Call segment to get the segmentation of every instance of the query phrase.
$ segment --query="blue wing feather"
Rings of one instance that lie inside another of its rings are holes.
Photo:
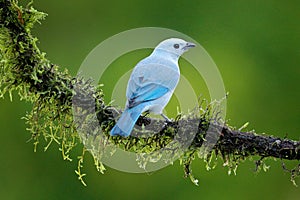
[[[161,97],[166,94],[169,90],[168,88],[154,83],[152,83],[142,87],[138,88],[136,92],[132,93],[132,95],[128,100],[128,107],[130,108],[135,106],[141,103],[154,100]]]

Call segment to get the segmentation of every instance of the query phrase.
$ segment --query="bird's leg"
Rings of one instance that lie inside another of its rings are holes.
[[[167,116],[162,113],[161,114],[161,115],[166,121],[168,123],[172,122]]]

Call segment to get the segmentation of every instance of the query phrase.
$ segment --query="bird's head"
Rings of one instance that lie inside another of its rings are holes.
[[[158,44],[158,46],[154,49],[157,50],[162,50],[168,52],[172,54],[177,54],[175,55],[180,56],[189,49],[196,46],[194,43],[188,42],[182,39],[176,38],[169,38],[171,39],[167,39]]]

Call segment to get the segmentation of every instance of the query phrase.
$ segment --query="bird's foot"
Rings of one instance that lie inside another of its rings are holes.
[[[172,122],[167,116],[162,113],[161,116],[165,119],[166,123],[172,123]]]

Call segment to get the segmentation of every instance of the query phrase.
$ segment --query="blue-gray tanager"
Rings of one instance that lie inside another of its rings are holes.
[[[172,38],[163,41],[155,48],[151,55],[141,61],[135,66],[128,82],[126,94],[127,100],[125,109],[115,126],[112,129],[110,133],[112,135],[129,136],[134,126],[140,115],[144,112],[151,112],[155,114],[160,114],[166,119],[164,120],[171,121],[163,114],[163,110],[169,101],[179,81],[180,76],[180,72],[178,64],[179,57],[190,48],[195,46],[195,44],[176,38]]]

